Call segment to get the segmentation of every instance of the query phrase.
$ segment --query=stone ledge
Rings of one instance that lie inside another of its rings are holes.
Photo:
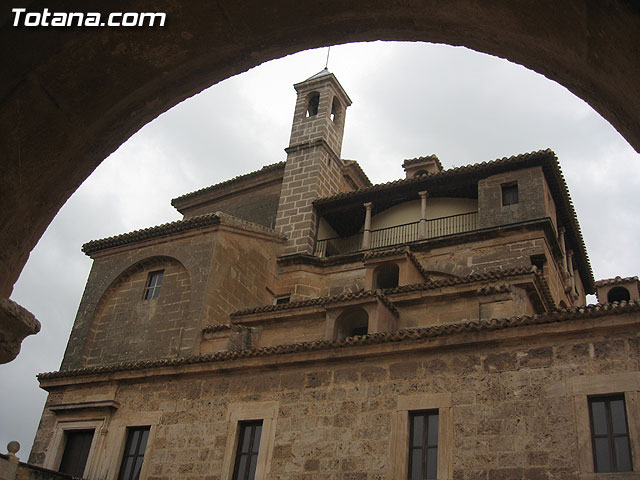
[[[297,363],[383,355],[398,353],[405,355],[413,351],[498,341],[505,340],[525,341],[533,337],[545,337],[591,331],[602,328],[628,328],[640,322],[640,301],[608,304],[598,304],[579,308],[575,307],[540,315],[482,320],[420,328],[415,328],[351,337],[344,340],[323,340],[236,351],[230,351],[186,357],[124,363],[38,374],[40,385],[43,389],[68,384],[101,382],[123,378],[137,378],[152,375],[169,375],[259,367]]]
[[[13,360],[17,356],[20,351],[22,340],[28,336],[38,333],[41,328],[40,322],[27,310],[18,304],[9,299],[4,298],[0,298],[0,363],[7,363]]]

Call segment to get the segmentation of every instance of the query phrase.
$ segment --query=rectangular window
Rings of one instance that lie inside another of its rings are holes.
[[[275,297],[275,304],[278,305],[283,304],[290,303],[290,296],[289,295],[285,296]]]
[[[593,453],[594,467],[594,472],[625,472],[632,471],[632,466],[630,442],[624,395],[617,396],[589,397],[589,407]]]
[[[502,204],[503,206],[515,204],[519,203],[518,192],[518,187],[517,183],[511,183],[509,184],[504,184],[501,186],[502,192]]]
[[[163,269],[158,271],[154,271],[149,273],[147,283],[144,294],[144,300],[154,299],[158,297],[163,278]]]
[[[64,435],[66,440],[61,462],[58,471],[79,478],[83,477],[93,438],[94,432],[93,428],[85,430],[72,430],[66,431]]]
[[[408,467],[408,480],[418,480],[437,479],[438,439],[438,422],[439,418],[437,410],[410,412],[409,416],[410,426],[409,458]]]
[[[253,480],[255,476],[263,421],[261,419],[256,421],[240,422],[239,427],[239,436],[233,477],[233,480]]]
[[[150,426],[127,428],[127,437],[118,480],[138,480],[141,470],[150,430]]]

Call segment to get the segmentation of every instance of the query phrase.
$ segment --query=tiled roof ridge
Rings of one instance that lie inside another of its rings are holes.
[[[525,267],[516,267],[506,270],[495,270],[483,273],[476,273],[460,277],[436,280],[429,280],[423,283],[410,284],[384,290],[385,294],[389,295],[397,293],[402,293],[421,290],[427,290],[445,287],[472,283],[480,281],[492,280],[496,280],[519,275],[533,273],[542,278],[541,274],[535,265]]]
[[[428,274],[426,270],[423,266],[415,256],[408,245],[402,247],[394,247],[383,249],[377,250],[373,250],[365,252],[363,256],[363,261],[366,261],[367,259],[380,258],[397,254],[406,253],[410,260],[426,280],[428,278]]]
[[[293,309],[311,306],[319,306],[334,303],[362,298],[378,297],[396,317],[398,315],[398,311],[391,301],[386,298],[382,290],[378,289],[363,291],[321,297],[274,305],[268,305],[239,310],[231,313],[230,316],[241,316],[253,314],[270,312]]]
[[[268,234],[280,237],[283,236],[274,230],[264,226],[243,220],[228,214],[221,212],[216,212],[208,214],[196,216],[134,231],[88,242],[82,246],[82,251],[88,255],[106,249],[156,238],[182,232],[201,227],[221,224],[225,224],[239,227],[244,229]]]
[[[207,325],[201,329],[203,333],[212,333],[224,330],[233,330],[237,331],[244,330],[250,330],[250,327],[244,325],[236,324],[232,324],[226,323],[228,324],[213,324]]]
[[[241,228],[245,230],[268,234],[285,240],[288,238],[285,235],[278,232],[276,230],[257,223],[246,220],[221,211],[213,213],[220,218],[221,224]]]
[[[207,187],[204,187],[195,191],[184,194],[171,200],[171,205],[175,207],[176,203],[201,194],[236,182],[242,180],[264,173],[282,168],[284,168],[286,162],[284,161],[275,163],[264,166],[260,169],[244,174],[236,176],[232,178]]]
[[[82,250],[86,255],[108,248],[167,235],[188,230],[192,228],[220,224],[220,217],[215,213],[213,213],[170,222],[147,228],[136,230],[126,233],[95,240],[89,241],[82,246]]]
[[[595,282],[595,287],[602,287],[619,284],[636,282],[639,280],[639,276],[623,277],[617,276],[615,277],[606,279],[602,279]]]
[[[359,172],[369,184],[369,186],[373,185],[373,184],[360,165],[358,161],[354,160],[346,159],[341,159],[342,163],[346,165],[352,165],[356,167]]]
[[[423,182],[426,178],[430,179],[467,171],[471,171],[496,165],[512,162],[519,160],[525,160],[534,157],[550,155],[557,160],[553,151],[549,148],[545,149],[529,152],[477,163],[469,164],[450,168],[427,176],[399,179],[373,185],[369,187],[350,192],[342,192],[331,196],[318,198],[313,202],[314,204],[348,197],[368,192],[381,190],[396,185],[416,183]]]
[[[422,156],[410,159],[405,159],[403,162],[403,167],[407,166],[426,160],[435,160],[441,171],[445,170],[441,162],[436,154],[429,154],[431,155]]]
[[[458,277],[454,279],[430,280],[423,283],[419,283],[381,290],[377,289],[337,295],[320,297],[275,305],[267,305],[240,310],[231,313],[230,316],[238,316],[279,311],[326,304],[371,296],[379,296],[384,297],[391,294],[422,290],[426,290],[439,288],[461,284],[472,283],[478,281],[499,279],[523,274],[536,273],[540,279],[542,278],[541,274],[534,265],[530,267],[520,267],[507,270],[498,270],[490,272],[478,274],[473,274],[463,277]]]
[[[418,341],[466,332],[491,331],[524,326],[547,324],[583,318],[595,318],[610,314],[622,314],[640,311],[640,301],[622,302],[590,305],[583,307],[573,307],[533,316],[518,316],[485,320],[477,320],[419,328],[414,328],[350,337],[344,340],[319,340],[252,349],[211,353],[171,359],[148,360],[69,370],[41,373],[37,376],[39,380],[135,370],[202,363],[217,362],[274,355],[339,348],[355,345],[367,345],[414,340]]]
[[[411,284],[383,290],[386,295],[391,295],[399,293],[406,293],[414,291],[431,290],[451,286],[468,284],[480,281],[493,280],[497,280],[514,276],[533,273],[535,276],[545,301],[551,309],[555,309],[556,305],[547,282],[541,271],[534,266],[527,267],[517,267],[507,270],[499,270],[478,274],[473,274],[462,277],[434,280],[428,280],[423,283]],[[478,289],[480,293],[487,294],[490,290],[486,290]],[[497,290],[492,293],[498,293]]]

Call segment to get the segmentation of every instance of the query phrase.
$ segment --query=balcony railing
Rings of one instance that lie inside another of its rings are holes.
[[[428,220],[425,223],[424,237],[420,235],[420,221],[376,230],[370,230],[370,243],[369,248],[379,248],[422,240],[472,231],[477,228],[477,212],[473,212]],[[316,244],[315,256],[328,257],[343,254],[353,253],[362,250],[363,232],[347,237],[337,237],[328,239],[318,240]]]

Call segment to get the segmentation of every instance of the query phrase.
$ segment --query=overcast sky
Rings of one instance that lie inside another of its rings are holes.
[[[596,279],[639,274],[640,262],[636,254],[639,231],[636,210],[640,196],[640,158],[621,136],[588,105],[561,86],[519,65],[462,48],[419,43],[373,43],[332,47],[329,66],[354,102],[347,112],[342,158],[357,160],[374,184],[403,177],[402,160],[436,153],[445,168],[480,162],[551,147],[559,158],[577,212]],[[0,452],[5,453],[8,440],[19,440],[22,446],[18,456],[26,462],[47,393],[38,388],[36,373],[58,370],[92,262],[79,249],[87,241],[180,219],[180,215],[169,205],[172,198],[285,159],[295,100],[294,85],[324,68],[326,49],[304,52],[271,62],[223,82],[177,106],[140,130],[100,165],[63,207],[32,253],[11,298],[35,314],[42,324],[42,332],[25,340],[18,359],[0,368]]]

